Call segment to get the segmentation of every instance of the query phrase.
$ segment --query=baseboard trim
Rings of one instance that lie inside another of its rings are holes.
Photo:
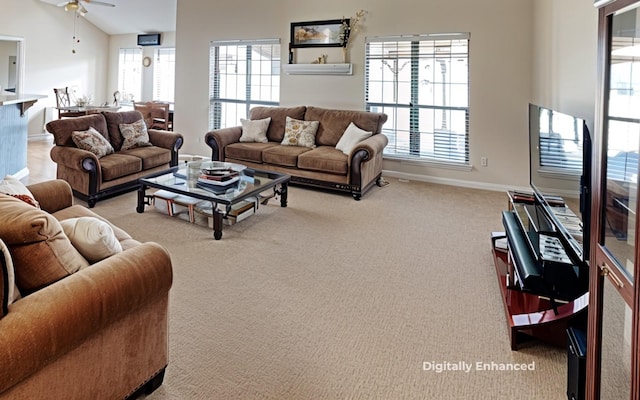
[[[388,170],[383,170],[382,175],[384,177],[389,177],[407,180],[455,186],[484,190],[497,191],[501,191],[505,192],[509,190],[531,192],[531,187],[520,187],[509,185],[502,185],[473,181],[469,181],[454,179],[436,177]]]
[[[29,176],[29,169],[26,167],[14,174],[8,175],[16,179],[21,180]]]
[[[36,141],[47,140],[52,139],[52,135],[50,133],[44,132],[45,133],[38,134],[34,134],[28,135],[28,141]]]

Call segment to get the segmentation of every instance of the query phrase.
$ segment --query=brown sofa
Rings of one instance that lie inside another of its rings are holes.
[[[121,229],[111,225],[122,251],[34,291],[20,289],[23,296],[9,305],[4,316],[0,312],[0,399],[114,399],[133,398],[144,392],[149,393],[161,385],[168,360],[168,301],[172,278],[172,267],[169,253],[158,244],[138,242]],[[27,186],[45,212],[5,194],[0,194],[0,238],[11,253],[17,283],[26,281],[25,272],[32,269],[44,275],[57,261],[50,259],[52,249],[63,241],[57,221],[80,216],[98,216],[87,208],[73,203],[71,188],[61,179]],[[19,228],[23,215],[33,215],[31,228]],[[3,275],[6,279],[6,265],[3,266]]]
[[[177,133],[152,129],[147,130],[152,146],[121,150],[124,139],[119,128],[119,124],[129,124],[142,119],[142,114],[136,110],[120,112],[102,112],[81,117],[55,120],[46,124],[47,131],[54,135],[54,146],[50,153],[52,159],[57,165],[57,178],[67,181],[71,186],[75,195],[87,202],[91,208],[102,198],[138,188],[137,179],[155,172],[165,170],[178,164],[178,151],[183,143],[183,136]],[[77,131],[87,131],[90,127],[94,128],[111,143],[115,152],[99,158],[92,152],[78,148],[72,139],[72,132]]]
[[[361,111],[335,110],[309,106],[287,107],[256,107],[250,110],[249,120],[257,120],[271,118],[266,135],[269,142],[240,142],[243,127],[239,126],[210,131],[205,134],[205,141],[212,149],[212,159],[239,163],[254,168],[283,172],[291,175],[291,182],[299,184],[350,193],[357,200],[375,184],[380,182],[382,167],[382,153],[389,140],[381,133],[382,127],[387,119],[387,114]],[[281,145],[284,135],[287,116],[296,120],[319,121],[315,142],[316,148]],[[358,143],[348,155],[337,149],[336,145],[351,122],[364,131],[373,132],[371,136]]]

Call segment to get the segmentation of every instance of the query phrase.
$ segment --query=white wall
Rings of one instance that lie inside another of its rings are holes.
[[[76,44],[76,53],[72,55],[73,41],[74,14],[65,12],[62,8],[47,4],[37,0],[2,0],[2,23],[0,27],[0,35],[25,37],[25,80],[24,93],[48,95],[28,110],[29,120],[28,131],[30,135],[42,133],[45,120],[45,107],[55,107],[54,87],[70,87],[76,89],[78,95],[89,95],[97,101],[106,101],[106,82],[108,51],[108,36],[84,19],[78,21],[79,32],[78,37],[80,42]]]
[[[175,128],[186,136],[183,152],[210,154],[202,139],[207,129],[208,103],[208,47],[211,40],[280,37],[282,48],[282,62],[286,64],[290,22],[352,17],[360,8],[368,11],[362,32],[354,38],[349,58],[354,64],[354,74],[350,76],[290,76],[283,73],[281,83],[281,105],[303,104],[339,108],[363,109],[364,86],[363,65],[365,36],[463,31],[471,33],[470,158],[473,167],[471,171],[452,170],[432,165],[421,165],[385,160],[384,169],[414,179],[438,181],[481,187],[528,187],[528,102],[536,102],[593,120],[594,99],[596,12],[591,2],[580,0],[487,0],[479,2],[464,0],[399,0],[375,3],[355,0],[329,0],[303,3],[291,0],[215,2],[193,0],[178,3]],[[334,49],[319,49],[316,54],[297,54],[307,60]],[[488,167],[480,167],[480,157],[488,157]],[[339,54],[330,53],[328,62],[341,58]]]
[[[544,106],[585,119],[593,134],[596,91],[597,25],[598,13],[592,2],[580,0],[565,0],[561,1],[545,0],[536,0],[534,16],[534,45],[532,57],[533,66],[532,87],[532,103]]]

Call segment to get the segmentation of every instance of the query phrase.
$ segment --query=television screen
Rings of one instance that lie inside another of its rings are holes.
[[[553,221],[565,242],[573,249],[580,261],[588,258],[588,238],[590,203],[591,138],[586,124],[583,119],[541,106],[529,104],[530,184],[540,204]],[[559,206],[561,199],[578,218],[578,223]]]

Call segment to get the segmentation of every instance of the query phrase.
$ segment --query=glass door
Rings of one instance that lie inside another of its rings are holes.
[[[599,66],[598,107],[596,112],[593,193],[590,282],[589,325],[588,342],[596,345],[590,345],[587,355],[588,370],[587,399],[639,399],[634,376],[637,372],[634,340],[637,336],[635,301],[635,285],[638,257],[637,236],[638,184],[640,137],[640,1],[619,0],[608,4],[599,10]]]

